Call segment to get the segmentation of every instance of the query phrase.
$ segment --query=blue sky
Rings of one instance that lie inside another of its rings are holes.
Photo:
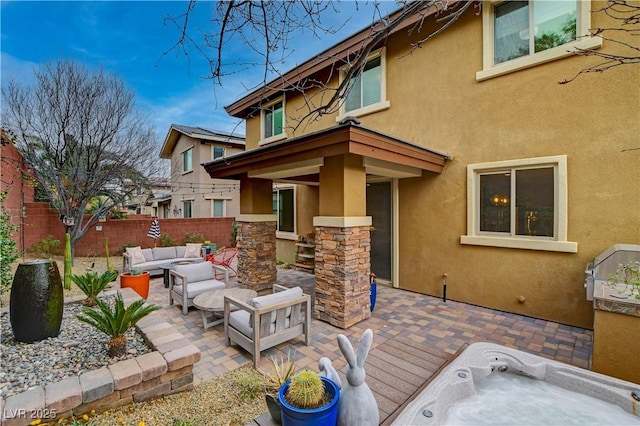
[[[32,79],[33,69],[59,59],[72,59],[92,67],[101,67],[120,76],[135,93],[138,109],[149,116],[158,136],[158,142],[162,143],[171,123],[205,127],[211,129],[244,133],[244,126],[236,127],[239,121],[227,115],[223,108],[246,93],[246,87],[256,83],[257,70],[243,72],[224,79],[222,87],[215,87],[207,78],[208,64],[193,51],[186,57],[178,49],[167,54],[181,34],[174,24],[165,19],[169,16],[178,16],[186,11],[187,1],[157,1],[4,1],[0,2],[1,28],[1,46],[0,69],[3,85],[10,77],[26,82]],[[337,4],[342,13],[327,17],[337,23],[350,19],[338,34],[317,39],[306,33],[298,38],[294,53],[283,66],[282,71],[286,71],[355,32],[371,22],[373,14],[371,5],[359,5],[357,11],[354,2],[347,1]],[[211,30],[210,20],[216,3],[200,0],[192,14],[190,24],[193,30]],[[384,5],[391,10],[396,6],[390,1]],[[231,46],[237,52],[243,49],[243,45]]]

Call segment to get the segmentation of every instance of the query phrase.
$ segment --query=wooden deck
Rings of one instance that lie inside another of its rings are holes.
[[[374,394],[378,404],[381,425],[390,425],[406,405],[415,398],[437,373],[455,358],[464,348],[453,355],[438,348],[430,347],[423,343],[419,343],[400,337],[395,337],[379,345],[370,351],[366,362],[367,382]],[[269,414],[265,413],[248,425],[257,426],[276,426]]]

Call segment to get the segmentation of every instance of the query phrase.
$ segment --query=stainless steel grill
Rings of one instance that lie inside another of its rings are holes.
[[[602,281],[606,283],[610,275],[616,272],[618,265],[625,264],[635,261],[640,261],[640,245],[626,244],[614,244],[595,258],[594,261],[588,263],[585,271],[586,275],[585,285],[586,291],[586,296],[587,300],[593,300],[594,288],[596,281]]]

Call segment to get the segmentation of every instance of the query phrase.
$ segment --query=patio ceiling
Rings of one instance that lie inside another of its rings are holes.
[[[417,177],[421,176],[423,171],[441,173],[447,160],[452,159],[448,154],[440,153],[349,122],[324,130],[299,137],[270,144],[202,164],[209,175],[213,178],[227,178],[238,179],[245,174],[249,177],[308,184],[318,183],[319,168],[324,164],[325,157],[349,154],[361,155],[367,174],[394,178]]]

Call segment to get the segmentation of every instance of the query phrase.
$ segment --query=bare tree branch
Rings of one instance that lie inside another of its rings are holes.
[[[134,96],[116,76],[99,71],[94,72],[72,62],[59,61],[35,71],[36,83],[31,87],[13,80],[3,89],[2,127],[13,131],[17,136],[16,146],[35,173],[36,179],[60,215],[73,219],[75,224],[66,228],[71,235],[72,246],[98,221],[98,217],[125,203],[135,195],[136,188],[147,186],[147,177],[157,172],[160,166],[153,130],[135,109]],[[85,216],[87,205],[96,197],[104,197],[104,203],[89,216]]]
[[[640,37],[640,3],[623,0],[609,0],[606,5],[595,11],[595,13],[602,13],[620,23],[620,27],[590,28],[590,36],[597,36],[602,38],[605,42],[622,48],[622,53],[612,53],[604,49],[576,49],[575,54],[579,56],[602,58],[600,63],[585,68],[576,73],[573,77],[560,81],[559,84],[568,84],[583,74],[590,73],[602,73],[612,68],[624,65],[640,64],[640,44],[622,41],[619,37],[624,34],[633,37]]]

